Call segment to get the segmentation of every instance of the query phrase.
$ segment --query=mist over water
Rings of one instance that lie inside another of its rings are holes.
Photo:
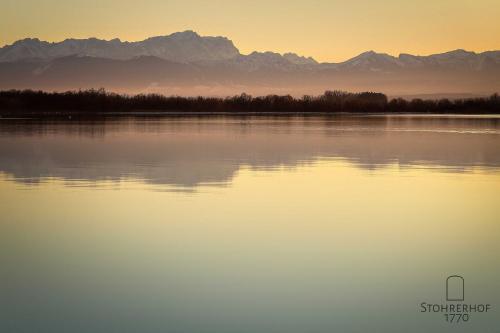
[[[0,119],[0,332],[184,332],[188,333],[229,332],[494,332],[500,299],[498,256],[500,240],[500,205],[500,117],[480,116],[341,116],[325,117],[173,117],[79,120]],[[468,323],[448,324],[442,314],[420,313],[420,302],[446,303],[445,279],[454,273],[465,277],[466,303],[492,303],[492,312],[472,315]]]

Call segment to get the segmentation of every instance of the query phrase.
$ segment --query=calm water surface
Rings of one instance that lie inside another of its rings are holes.
[[[155,332],[195,333],[424,332],[498,332],[500,298],[500,117],[412,116],[330,117],[326,118],[256,118],[246,117],[194,118],[164,118],[79,121],[52,121],[0,119],[0,332],[100,333]],[[445,277],[456,274],[465,277],[465,304],[488,303],[494,307],[487,313],[472,314],[468,323],[449,324],[441,313],[420,313],[420,302],[446,304]]]

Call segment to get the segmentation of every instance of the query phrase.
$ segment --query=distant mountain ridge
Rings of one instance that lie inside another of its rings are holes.
[[[126,60],[141,56],[155,56],[167,60],[185,63],[210,60],[220,60],[233,58],[240,53],[231,41],[224,37],[203,37],[192,31],[184,31],[165,36],[152,37],[138,42],[123,42],[118,39],[113,39],[108,41],[94,38],[84,39],[67,39],[61,42],[51,43],[34,39],[27,39],[21,40],[0,49],[0,61],[6,61],[10,62],[22,60],[50,60],[61,57],[76,55],[121,60]]]
[[[230,94],[244,91],[258,93],[286,93],[299,94],[321,92],[325,89],[371,90],[397,94],[444,93],[492,93],[500,90],[500,50],[478,53],[460,50],[426,56],[401,54],[397,57],[372,51],[365,52],[347,61],[336,63],[320,63],[311,57],[301,56],[293,53],[255,52],[243,55],[227,37],[204,37],[192,31],[183,31],[164,36],[153,37],[137,42],[123,42],[116,38],[108,41],[94,38],[84,39],[67,39],[61,42],[51,43],[34,39],[24,39],[0,48],[0,88],[71,89],[98,87],[127,92],[157,91],[184,94]],[[194,87],[204,87],[198,92],[190,88]]]
[[[248,55],[242,55],[234,45],[232,41],[225,37],[219,37],[201,36],[192,30],[178,32],[165,36],[158,36],[135,42],[123,42],[119,39],[105,40],[95,38],[81,39],[69,39],[59,42],[48,42],[33,38],[20,40],[0,48],[0,62],[14,62],[24,60],[51,60],[62,57],[73,56],[85,56],[108,59],[127,60],[143,56],[152,56],[171,61],[182,63],[201,63],[231,60],[256,64],[265,64],[270,65],[278,63],[310,66],[321,65],[328,67],[335,67],[368,69],[372,67],[381,69],[388,66],[413,67],[428,65],[436,65],[449,66],[466,65],[478,69],[488,60],[500,65],[500,51],[489,51],[481,53],[466,51],[461,49],[440,54],[425,56],[419,56],[408,54],[401,54],[397,57],[372,51],[365,52],[349,60],[338,63],[319,63],[311,57],[300,56],[294,53],[281,54],[272,52],[253,52]]]

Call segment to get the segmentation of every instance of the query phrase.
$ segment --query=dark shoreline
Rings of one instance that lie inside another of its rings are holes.
[[[465,113],[448,113],[444,112],[436,113],[370,113],[348,112],[331,113],[319,112],[298,113],[284,112],[180,112],[174,112],[170,111],[162,112],[151,112],[114,112],[88,113],[83,112],[75,113],[71,112],[65,113],[49,113],[45,112],[37,113],[7,114],[0,114],[0,122],[22,120],[72,121],[70,120],[79,121],[133,119],[178,118],[247,118],[251,119],[262,118],[320,118],[324,119],[333,118],[346,118],[355,117],[359,118],[364,117],[368,118],[387,117],[402,117],[413,118],[430,117],[443,118],[454,117],[465,118],[500,117],[500,113],[471,112]]]
[[[274,95],[255,97],[244,94],[227,98],[211,97],[191,97],[167,96],[154,94],[133,96],[108,93],[101,89],[93,90],[48,93],[42,91],[20,90],[0,91],[0,117],[36,117],[40,118],[79,117],[178,116],[226,116],[230,115],[253,116],[322,116],[348,114],[365,115],[443,114],[458,115],[489,115],[500,114],[500,98],[497,93],[489,97],[448,100],[449,99],[431,100],[414,99],[409,101],[399,98],[389,100],[385,94],[372,92],[352,93],[337,91],[328,91],[319,96],[304,96],[300,98],[294,98],[288,95],[282,96]]]

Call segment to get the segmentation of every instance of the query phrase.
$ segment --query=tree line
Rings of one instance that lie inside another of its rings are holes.
[[[350,112],[379,113],[383,112],[392,113],[489,113],[500,114],[500,98],[497,93],[489,97],[451,100],[447,99],[431,100],[415,99],[409,100],[398,98],[389,100],[385,94],[372,92],[352,93],[341,91],[326,91],[323,95],[313,96],[306,95],[300,98],[295,98],[289,95],[280,96],[276,95],[253,97],[244,93],[240,95],[225,98],[215,97],[191,97],[169,96],[154,94],[125,95],[107,92],[103,89],[86,90],[62,92],[50,92],[27,90],[16,90],[0,91],[0,114],[45,113],[79,113],[90,114],[94,113],[156,111],[221,113],[329,113]]]

